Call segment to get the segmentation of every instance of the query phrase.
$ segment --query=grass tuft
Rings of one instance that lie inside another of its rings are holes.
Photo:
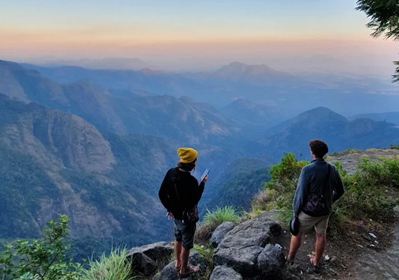
[[[82,276],[82,280],[116,280],[114,279],[122,280],[132,280],[139,279],[131,276],[131,263],[126,260],[126,249],[117,249],[112,251],[109,256],[102,255],[99,261],[89,261],[90,268],[83,271]]]

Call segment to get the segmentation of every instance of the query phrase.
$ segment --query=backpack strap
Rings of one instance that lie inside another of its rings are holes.
[[[178,170],[175,170],[175,176],[173,178],[173,183],[175,192],[179,203],[181,203],[181,201],[177,190],[176,181],[177,174]]]
[[[325,179],[324,186],[327,185],[330,177],[331,170],[331,166],[328,162],[327,164],[328,166],[328,170],[327,175]],[[323,195],[323,189],[320,189],[320,190],[319,194],[322,195]]]

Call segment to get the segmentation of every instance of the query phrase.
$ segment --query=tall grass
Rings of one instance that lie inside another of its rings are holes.
[[[231,206],[226,206],[221,208],[219,207],[213,212],[212,212],[208,210],[204,217],[202,224],[204,226],[216,225],[216,227],[224,222],[232,222],[237,224],[239,222],[240,218],[237,214],[235,209]]]
[[[82,280],[131,280],[138,279],[131,276],[131,263],[126,260],[126,249],[116,249],[108,256],[102,255],[99,261],[90,261],[89,264],[90,268],[82,272]]]
[[[218,208],[213,212],[208,210],[204,217],[204,218],[200,227],[196,232],[195,239],[197,244],[206,244],[210,238],[213,232],[218,226],[224,222],[232,222],[236,224],[241,220],[239,216],[234,208],[230,206],[225,206],[227,207]]]

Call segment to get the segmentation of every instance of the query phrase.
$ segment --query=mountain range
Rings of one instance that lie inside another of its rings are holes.
[[[378,148],[386,148],[395,143],[399,143],[399,128],[394,124],[382,121],[376,121],[364,118],[351,120],[351,121],[327,108],[323,107],[319,107],[303,113],[294,118],[284,122],[269,130],[270,135],[262,139],[258,140],[254,146],[256,150],[273,158],[277,156],[282,156],[283,153],[291,152],[298,156],[306,155],[308,158],[309,149],[307,145],[310,139],[322,139],[326,141],[329,146],[330,152],[343,151],[349,148],[357,149]]]
[[[316,103],[306,98],[315,97],[319,101],[336,100],[336,104],[343,102],[323,90],[317,91],[313,83],[305,82],[294,76],[276,71],[264,65],[252,66],[234,63],[211,73],[195,73],[177,74],[148,70],[94,70],[72,67],[47,68],[0,61],[0,198],[4,210],[0,215],[0,239],[37,237],[47,221],[62,213],[71,216],[71,234],[77,244],[111,239],[125,244],[136,245],[171,238],[170,225],[164,217],[164,210],[157,197],[158,189],[166,171],[178,162],[176,151],[179,146],[192,146],[199,151],[198,165],[193,174],[198,177],[205,168],[212,170],[199,209],[228,205],[241,206],[248,210],[252,197],[268,179],[268,167],[277,162],[288,151],[303,159],[310,159],[308,144],[309,140],[317,138],[327,141],[331,152],[340,152],[350,148],[383,148],[399,144],[399,131],[397,124],[363,117],[349,119],[325,107],[317,107],[304,112],[300,109]],[[378,106],[396,100],[394,96],[373,95],[365,96],[358,93],[345,93],[349,103],[361,96]],[[233,98],[238,92],[247,98]],[[395,121],[395,114],[391,112],[389,120]],[[292,109],[302,99],[302,104]],[[289,106],[285,101],[289,97]]]
[[[176,97],[187,96],[197,101],[207,103],[219,108],[226,106],[235,100],[243,98],[255,103],[259,102],[273,106],[277,109],[288,110],[294,116],[304,111],[317,107],[324,106],[346,116],[368,113],[394,112],[399,102],[399,97],[390,85],[386,85],[375,79],[342,75],[338,76],[316,73],[307,73],[300,75],[293,75],[275,70],[265,65],[249,65],[237,62],[233,62],[214,71],[195,73],[175,73],[148,69],[140,70],[95,70],[69,66],[65,67],[41,67],[33,65],[23,64],[25,68],[38,71],[44,76],[58,83],[65,84],[72,83],[82,80],[88,80],[107,89],[122,90],[141,90],[153,95],[171,95]],[[362,106],[352,106],[362,101]]]

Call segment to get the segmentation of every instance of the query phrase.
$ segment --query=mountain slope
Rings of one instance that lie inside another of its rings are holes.
[[[163,208],[156,197],[158,188],[166,169],[174,163],[175,159],[174,153],[176,145],[161,138],[136,135],[121,136],[110,133],[106,134],[107,141],[93,126],[77,116],[47,109],[35,104],[27,104],[12,100],[0,94],[0,148],[0,173],[2,177],[0,185],[0,201],[2,206],[0,238],[37,237],[48,220],[56,218],[58,214],[66,214],[70,217],[71,235],[74,239],[89,236],[94,240],[98,238],[127,238],[130,244],[140,244],[157,240],[164,234]],[[154,227],[158,228],[157,232],[152,231]]]
[[[270,160],[265,158],[242,158],[237,160],[236,160],[226,166],[225,171],[215,178],[217,187],[211,197],[205,195],[203,199],[206,206],[210,211],[218,207],[229,206],[233,206],[237,208],[243,208],[248,211],[254,196],[262,188],[262,184],[270,180],[268,167],[272,164]]]
[[[290,118],[292,113],[287,109],[270,104],[265,104],[260,102],[256,103],[245,99],[240,98],[221,109],[221,111],[224,115],[238,124],[245,133],[251,135],[251,136],[255,135],[259,137],[264,134],[267,129],[280,123],[284,120]]]

